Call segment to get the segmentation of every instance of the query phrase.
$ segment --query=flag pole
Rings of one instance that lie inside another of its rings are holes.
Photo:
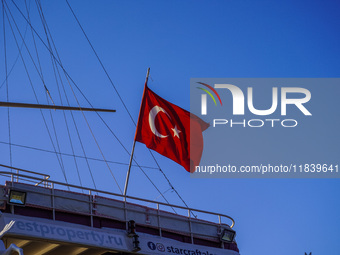
[[[137,131],[139,120],[141,108],[140,106],[140,108],[136,129],[131,153],[129,163],[129,165],[126,178],[124,190],[124,200],[126,200],[126,197],[129,180],[131,168],[133,157],[135,147]],[[142,99],[141,103],[141,107],[142,106],[143,101],[146,87],[147,86],[150,70],[150,68],[148,68],[145,82]]]

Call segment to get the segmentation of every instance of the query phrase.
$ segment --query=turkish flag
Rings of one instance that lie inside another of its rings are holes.
[[[144,144],[149,148],[156,151],[162,155],[171,159],[184,167],[189,172],[195,172],[195,166],[199,165],[203,149],[203,139],[202,132],[208,128],[209,124],[205,122],[195,115],[167,101],[156,94],[146,86],[145,87],[137,127],[135,140]]]

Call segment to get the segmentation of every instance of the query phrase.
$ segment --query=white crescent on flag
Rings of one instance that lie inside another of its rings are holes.
[[[169,136],[167,135],[163,135],[160,133],[158,131],[155,126],[155,118],[160,111],[165,113],[169,118],[170,120],[171,118],[167,112],[162,108],[159,106],[155,106],[150,110],[149,115],[149,122],[150,128],[154,135],[155,135],[161,138],[165,138]]]
[[[161,107],[159,106],[155,106],[150,110],[149,115],[149,122],[150,128],[154,135],[155,135],[161,138],[165,138],[169,136],[167,135],[163,135],[156,129],[155,124],[155,119],[157,115],[159,112],[163,112],[171,119],[170,115]],[[182,131],[178,130],[176,124],[174,128],[171,128],[174,133],[174,135],[172,136],[179,138],[179,134]]]

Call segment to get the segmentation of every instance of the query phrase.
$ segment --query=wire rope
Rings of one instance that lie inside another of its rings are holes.
[[[7,64],[7,51],[6,42],[5,17],[4,0],[2,0],[3,26],[4,47],[4,53],[5,71],[5,77],[9,76],[8,75]],[[8,128],[9,146],[9,150],[10,166],[12,166],[12,155],[11,136],[10,109],[11,108],[7,107],[7,114]],[[8,103],[9,101],[9,93],[8,80],[6,77],[6,97]],[[11,170],[12,172],[12,169]]]
[[[65,111],[62,111],[63,113],[64,120],[67,131],[68,136],[73,156],[75,166],[78,177],[79,182],[81,187],[83,187],[79,169],[75,155],[73,143],[71,138],[69,126],[67,120]],[[58,69],[52,56],[50,56],[53,69],[53,71],[57,86],[58,90],[59,97],[62,105],[63,105],[63,102],[59,84],[58,79],[56,72],[57,70],[60,78],[60,74]],[[37,6],[40,18],[44,28],[45,35],[47,39],[48,43],[50,49],[52,49],[48,38],[48,34],[46,30],[45,20],[43,18],[39,9],[41,9],[41,5],[36,1],[35,1]],[[94,179],[92,178],[93,184],[94,182],[94,186],[96,189],[96,185]],[[32,37],[34,38],[34,34],[32,29],[31,28],[32,33]],[[29,18],[29,14],[27,19],[31,22]],[[51,98],[52,98],[50,94],[49,92],[50,99]],[[36,44],[35,42],[35,46],[36,48]],[[60,154],[60,150],[59,148],[59,152]],[[62,82],[61,78],[60,81]]]
[[[94,53],[96,57],[107,77],[110,83],[114,89],[130,118],[134,125],[136,126],[136,123],[133,118],[124,101],[113,82],[104,65],[96,51],[85,31],[82,26],[80,22],[72,8],[68,0],[65,0],[68,6],[85,37]],[[187,203],[184,200],[179,194],[163,171],[160,167],[158,162],[154,156],[150,149],[148,149],[151,155],[158,167],[158,168],[165,178],[170,186],[175,192],[186,207],[188,207]]]
[[[82,92],[74,81],[67,72],[61,63],[60,60],[57,59],[48,47],[44,41],[37,32],[32,25],[27,19],[15,2],[12,0],[11,0],[14,5],[21,15],[26,21],[33,30],[39,39],[47,49],[51,53],[53,57],[61,68],[67,77],[77,89],[89,104],[93,109],[93,107],[91,103],[90,103],[86,97]],[[152,181],[147,175],[143,169],[142,170],[140,166],[133,158],[133,160],[146,176],[160,194],[162,194],[156,186]],[[98,112],[96,112],[96,113],[106,126],[108,127],[108,126]],[[167,199],[162,195],[163,199],[168,203],[169,203]],[[118,137],[115,134],[114,136],[116,137],[117,141],[119,141]],[[135,125],[135,123],[130,113],[131,118]],[[109,127],[110,132],[113,134],[112,128],[111,130]],[[124,145],[123,148],[125,148],[126,149]],[[131,154],[128,152],[127,150],[128,154]],[[126,110],[128,111],[127,107]],[[120,144],[122,145],[121,141]],[[72,87],[71,88],[73,91]]]
[[[12,26],[8,15],[6,10],[5,8],[5,13],[11,29],[14,39],[20,55],[21,60],[22,60],[25,71],[27,76],[34,95],[37,102],[39,105],[39,101],[35,90],[33,84],[32,80],[28,71],[28,69],[24,59],[16,37]],[[47,124],[45,116],[44,116],[42,111],[40,108],[40,112],[42,116],[45,126],[49,136],[50,140],[55,152],[56,152],[56,149],[50,132]],[[68,181],[66,176],[65,169],[64,169],[60,159],[59,158],[57,153],[56,155],[57,159],[62,170],[64,177],[66,183],[68,184]],[[16,25],[14,18],[10,11],[6,2],[4,0],[5,6],[6,4],[7,9],[13,20],[15,25]],[[20,32],[19,30],[19,34],[21,35]],[[37,66],[34,63],[35,67]]]
[[[82,114],[88,128],[96,144],[98,149],[104,160],[117,186],[121,193],[122,193],[122,191],[111,169],[109,165],[106,161],[106,159],[102,150],[100,146],[88,121],[84,113],[81,109],[79,101],[70,83],[69,82],[70,88],[77,103],[80,108]],[[50,52],[53,57],[58,63],[63,70],[67,79],[68,76],[71,80],[73,84],[75,84],[73,80],[71,79],[69,75],[66,71],[61,63],[61,59],[60,58],[58,53],[57,55],[57,50],[55,46],[55,49],[58,59],[54,56],[53,51],[49,48],[47,47],[48,51]],[[43,18],[43,13],[41,8],[41,12]],[[80,90],[78,87],[77,85],[78,90]],[[47,46],[46,44],[44,45]]]
[[[15,147],[39,151],[48,153],[52,153],[54,154],[57,152],[49,150],[35,147],[24,145],[23,145],[12,143],[11,145]],[[61,155],[79,158],[81,159],[85,159],[85,157],[83,156],[73,154],[65,153],[60,152]],[[109,160],[106,161],[109,163],[114,164],[123,165],[127,166],[129,164],[127,163]],[[87,157],[88,160],[98,161],[100,162],[104,162],[104,160],[102,159],[95,158],[91,157]],[[143,166],[145,165],[139,167],[150,169],[157,170],[158,170],[158,168],[149,166]],[[8,142],[0,141],[0,144],[4,144],[9,145],[9,143]],[[133,165],[131,166],[137,167],[137,165]],[[57,153],[59,154],[58,151]]]

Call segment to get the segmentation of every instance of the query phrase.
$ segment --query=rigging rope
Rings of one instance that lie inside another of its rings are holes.
[[[5,13],[11,29],[14,39],[20,55],[25,70],[31,87],[33,91],[36,100],[39,105],[39,101],[35,90],[30,76],[20,48],[16,37],[12,26],[8,15],[6,9],[4,9]],[[40,108],[40,112],[42,116],[45,126],[49,136],[50,140],[55,151],[56,153],[56,149],[50,132],[44,115],[43,114],[42,110]],[[68,184],[68,182],[65,171],[61,162],[58,156],[58,154],[56,154],[57,159],[62,170],[64,177],[66,183]],[[19,29],[18,28],[13,16],[11,12],[8,7],[7,3],[4,1],[8,11],[11,16],[20,36],[23,39]],[[26,45],[26,43],[24,43],[25,46],[30,56],[32,56],[31,55]],[[31,58],[35,67],[37,67],[36,66],[33,59]],[[40,75],[38,71],[39,77]]]
[[[71,77],[67,72],[61,63],[51,51],[48,47],[44,41],[37,32],[32,25],[27,19],[15,2],[11,0],[13,4],[21,15],[32,29],[42,43],[51,54],[56,62],[60,67],[63,71],[67,79],[71,81],[72,83],[77,89],[85,99],[89,105],[93,108],[92,104],[89,101],[85,96],[77,85]],[[141,169],[141,166],[137,163],[135,159],[133,159],[133,160],[146,176],[159,193],[162,194],[163,199],[168,203],[170,203],[168,201],[151,180],[147,175],[143,169]],[[117,140],[123,147],[126,151],[126,149],[122,144],[121,142],[111,129],[109,128],[110,131],[114,136]],[[96,113],[106,126],[108,127],[107,123],[105,122],[98,112],[96,112]],[[132,121],[135,123],[131,115],[132,114],[129,114]],[[128,109],[126,107],[127,112],[129,113]],[[121,100],[124,105],[126,104]],[[72,88],[71,86],[71,88],[74,94],[74,92]],[[117,94],[120,96],[117,90]],[[110,171],[112,170],[109,167]],[[127,150],[128,154],[131,154],[128,152]],[[106,159],[105,162],[107,162]]]
[[[63,71],[68,81],[71,81],[72,83],[78,90],[90,106],[93,108],[92,104],[89,101],[86,97],[82,92],[70,75],[67,72],[63,66],[60,61],[60,59],[58,59],[48,47],[44,41],[34,28],[32,25],[25,16],[17,5],[13,0],[11,0],[13,4],[21,15],[33,30],[36,35],[46,48],[51,54],[60,67]],[[107,127],[107,125],[97,111],[96,113],[104,123]],[[74,95],[76,95],[75,94],[69,82],[69,84],[71,89]],[[111,173],[112,176],[113,174],[109,166],[108,167]],[[79,106],[80,106],[78,101],[76,97],[75,98],[76,100]],[[105,163],[106,161],[104,157]],[[116,136],[115,137],[118,139]],[[120,189],[119,185],[118,186]],[[164,199],[167,201],[165,198]]]
[[[111,78],[102,62],[99,57],[97,53],[89,39],[83,28],[74,12],[69,3],[68,0],[66,0],[66,2],[71,11],[79,26],[88,42],[98,60],[105,73],[109,80],[111,84],[118,96],[130,118],[135,125],[137,125],[136,124],[126,105],[123,100],[118,91]]]
[[[49,91],[47,88],[43,74],[43,72],[37,47],[36,42],[33,32],[31,28],[32,37],[35,50],[38,63],[39,71],[40,69],[40,74],[43,85],[46,92],[46,100],[49,105],[49,97],[53,104],[54,104],[53,100]],[[63,169],[65,169],[65,167],[62,156],[60,155],[61,149],[60,151],[60,146],[58,137],[55,126],[54,119],[52,114],[52,110],[49,110],[51,122],[52,124],[54,134],[57,147],[60,157],[60,159]],[[30,20],[30,16],[28,12],[27,15],[29,22]],[[27,9],[27,4],[26,0],[25,1],[26,11]],[[38,69],[37,72],[39,72]],[[66,175],[66,170],[65,173]]]
[[[97,188],[91,168],[88,159],[78,128],[77,124],[76,122],[72,111],[70,111],[71,116],[77,135],[79,142],[81,146],[82,152],[84,156],[83,158],[85,159],[87,167],[89,171],[91,179],[96,190]],[[60,82],[61,83],[65,98],[66,98],[67,105],[70,106],[70,104],[65,88],[56,60],[52,52],[52,48],[49,41],[49,47],[48,49],[50,53],[51,58],[53,58],[53,69],[55,74],[55,70],[57,71]],[[77,164],[76,158],[72,144],[68,126],[66,121],[66,123],[70,141],[71,143],[72,152],[74,156],[74,160],[77,170],[79,176],[79,172]],[[51,38],[51,41],[56,51],[57,56],[60,61],[60,58],[57,50],[55,46],[53,38],[49,30],[47,23],[45,21],[46,25],[46,28],[48,33]],[[45,20],[45,19],[42,12],[41,15],[38,7],[39,14],[41,17],[41,19]],[[62,99],[60,91],[58,82],[57,82],[58,86],[58,90],[60,97],[62,103]],[[80,181],[81,183],[81,178],[79,177],[78,177]],[[71,86],[68,80],[69,86]],[[65,117],[65,112],[64,115]],[[57,77],[56,80],[57,81]]]
[[[19,57],[19,52],[17,56],[16,56],[15,60],[12,65],[7,75],[5,76],[5,80],[1,83],[0,88],[1,89],[5,83],[6,83],[8,78],[12,72],[20,56]],[[26,24],[24,35],[24,38],[26,38],[27,28],[28,28],[28,24]],[[30,10],[31,0],[29,2],[29,6],[28,6]],[[20,47],[21,50],[23,46],[23,42]]]
[[[6,97],[8,103],[9,101],[9,91],[8,82],[7,75],[8,77],[7,62],[7,54],[6,41],[5,22],[5,15],[4,4],[4,0],[2,0],[2,6],[3,12],[2,10],[3,16],[3,27],[4,45],[4,49],[5,67],[6,87]],[[10,108],[8,107],[7,109],[8,129],[9,143],[11,143],[11,134],[10,115]],[[10,165],[11,167],[12,165],[12,148],[10,144],[9,146]],[[11,171],[12,173],[12,168]]]
[[[76,157],[77,158],[85,159],[85,157],[83,156],[73,154],[65,153],[60,152],[60,153],[53,151],[30,146],[22,145],[11,143],[11,146],[28,149],[35,150],[48,153],[53,153],[53,154],[57,153],[64,156]],[[128,164],[127,163],[115,161],[107,160],[108,163],[122,165],[128,166]],[[104,160],[96,158],[88,157],[86,158],[89,160],[97,161],[101,162],[105,162]],[[150,169],[158,170],[158,168],[147,166],[141,166],[139,167]],[[9,145],[9,143],[8,142],[0,141],[0,144],[4,144]],[[133,165],[131,166],[137,167],[137,165]]]
[[[27,19],[20,9],[18,7],[14,1],[12,1],[12,2],[23,17],[37,36],[51,54],[58,64],[63,70],[66,75],[69,76],[66,71],[61,64],[50,50],[46,44],[39,35],[31,24]],[[38,99],[36,94],[31,80],[26,66],[23,59],[21,52],[20,51],[20,55],[24,64],[25,69],[30,81],[30,83],[37,101],[39,103]],[[47,126],[46,121],[41,109],[40,110],[43,117],[44,121],[46,127],[51,141],[54,149],[56,152],[56,149],[52,139],[51,135]],[[64,169],[60,159],[59,160],[58,154],[56,154],[60,165],[63,172],[66,183],[68,183],[66,176],[65,169]],[[38,73],[40,78],[41,78],[41,76],[33,59],[25,43],[25,46]],[[6,3],[7,8],[10,14],[12,14],[11,13]],[[119,189],[121,190],[116,180],[115,180],[117,184]],[[15,37],[14,33],[13,28],[12,31],[14,37]],[[16,24],[14,19],[12,15],[11,15],[14,22]],[[18,28],[17,28],[19,32],[20,36],[21,34]],[[84,115],[84,112],[83,115],[85,119],[86,119]],[[16,38],[15,38],[16,42],[17,44],[17,42]],[[80,106],[78,102],[79,108]],[[112,170],[111,173],[113,175]],[[7,16],[7,11],[6,14]],[[74,84],[73,80],[72,81]]]
[[[71,85],[68,81],[69,85],[75,99],[80,109],[84,119],[93,138],[96,144],[98,149],[102,156],[117,186],[121,193],[122,193],[122,191],[110,167],[106,160],[106,159],[102,150],[94,134],[84,113],[81,109],[81,107],[77,97]],[[49,34],[53,43],[57,55],[58,61],[58,62],[63,70],[66,78],[68,80],[68,76],[70,78],[68,74],[61,64],[61,60],[57,50],[54,44],[53,39],[49,31]],[[45,19],[43,13],[41,6],[41,3],[40,5],[40,9],[41,15],[44,21],[44,28],[49,30]],[[48,49],[51,55],[55,60],[56,62],[57,60],[53,54],[53,50],[50,48],[49,48]],[[91,177],[93,178],[92,171],[91,173]],[[50,44],[49,40],[48,39],[48,44]],[[73,81],[73,80],[71,81],[75,84]],[[77,86],[78,90],[81,90],[78,88]],[[46,34],[46,29],[45,32]]]
[[[80,22],[72,8],[68,1],[69,0],[65,0],[68,6],[84,35],[94,53],[96,57],[107,77],[110,83],[114,89],[125,109],[134,125],[136,126],[136,123],[133,118],[125,103],[113,82],[111,78],[101,60],[94,47],[88,37]],[[170,186],[175,192],[186,207],[188,207],[187,203],[184,200],[179,194],[172,184],[163,171],[160,167],[159,164],[150,149],[148,149],[152,157],[156,163],[158,167],[158,168],[165,178]]]
[[[78,165],[76,160],[73,143],[71,137],[69,127],[67,120],[65,111],[63,111],[63,115],[66,127],[69,140],[71,148],[73,155],[74,162],[75,164],[79,182],[81,187],[83,187],[83,186]],[[56,73],[56,69],[57,69],[60,79],[60,80],[62,84],[62,79],[61,79],[59,71],[52,56],[51,57],[50,55],[52,64],[54,76],[56,81],[57,86],[60,100],[61,101],[61,105],[63,105],[62,94],[61,96],[60,88],[58,80]],[[45,21],[42,15],[42,10],[41,5],[40,3],[39,5],[37,1],[35,1],[38,9],[39,15],[44,28],[45,34],[48,41],[49,48],[52,50],[52,48],[48,38],[48,35],[46,29],[47,24],[45,24]],[[92,175],[92,180],[94,184],[95,189],[96,185]],[[51,99],[53,98],[51,96],[46,87],[47,91]],[[32,33],[32,37],[34,38],[34,34],[31,28]],[[28,16],[28,20],[30,21],[29,14]],[[60,150],[59,148],[59,152],[60,154]],[[39,11],[40,8],[41,11]]]

